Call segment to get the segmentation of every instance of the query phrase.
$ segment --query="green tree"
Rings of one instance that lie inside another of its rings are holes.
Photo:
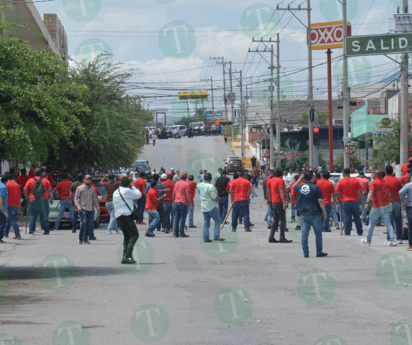
[[[351,156],[350,157],[350,165],[354,165],[355,167],[364,165],[358,155],[353,155]],[[349,167],[344,167],[344,153],[342,153],[336,157],[334,164],[340,167],[341,168],[351,168]]]
[[[328,119],[328,113],[324,112],[317,112],[317,117],[319,121],[319,124],[326,124]],[[302,113],[301,118],[298,119],[298,124],[299,126],[306,125],[309,123],[309,115],[306,111],[305,113]]]
[[[319,166],[324,167],[325,167],[329,164],[328,163],[325,159],[325,156],[322,150],[322,149],[319,148],[318,156]],[[305,165],[310,166],[309,157],[309,152],[306,152],[305,159],[306,157]]]

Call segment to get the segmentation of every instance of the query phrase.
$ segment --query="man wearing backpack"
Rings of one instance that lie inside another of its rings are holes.
[[[28,180],[24,188],[24,192],[26,199],[28,199],[30,203],[29,206],[29,234],[34,235],[35,232],[37,216],[40,216],[41,225],[44,231],[44,235],[48,235],[50,230],[48,217],[49,211],[49,207],[48,200],[50,197],[50,204],[53,203],[53,196],[52,189],[50,183],[46,178],[42,178],[41,175],[42,171],[38,168],[35,172],[35,177]]]

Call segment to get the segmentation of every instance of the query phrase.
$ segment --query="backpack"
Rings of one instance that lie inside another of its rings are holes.
[[[35,183],[32,192],[36,200],[37,198],[38,200],[42,198],[44,194],[44,187],[42,181],[43,178],[42,177],[39,179],[35,179]]]

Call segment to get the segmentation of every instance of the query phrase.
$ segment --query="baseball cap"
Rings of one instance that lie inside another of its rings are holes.
[[[163,180],[166,180],[167,179],[167,175],[163,173],[160,178]]]
[[[91,180],[92,179],[90,175],[85,175],[84,180]]]

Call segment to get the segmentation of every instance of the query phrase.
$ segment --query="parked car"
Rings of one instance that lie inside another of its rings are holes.
[[[225,165],[225,167],[226,167],[230,160],[240,160],[240,157],[236,156],[229,156],[229,157],[223,160],[223,161]]]
[[[226,170],[228,174],[243,171],[244,169],[244,165],[241,159],[230,159],[226,167]]]
[[[193,129],[193,135],[204,135],[204,123],[200,122],[195,122],[190,124]]]
[[[146,160],[136,160],[134,164],[135,169],[139,169],[140,172],[146,172],[144,173],[150,172],[150,166],[148,161]]]

